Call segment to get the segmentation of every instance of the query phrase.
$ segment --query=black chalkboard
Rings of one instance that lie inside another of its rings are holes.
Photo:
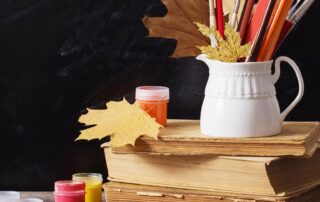
[[[106,101],[119,100],[126,96],[132,102],[135,87],[142,85],[163,85],[171,88],[171,99],[169,113],[169,118],[199,118],[205,85],[208,75],[208,68],[193,57],[177,59],[169,58],[175,47],[175,40],[146,37],[147,31],[140,20],[144,15],[159,16],[165,15],[166,9],[159,0],[24,0],[1,0],[0,5],[0,124],[0,153],[1,157],[0,170],[0,190],[52,190],[54,181],[62,179],[69,179],[72,173],[89,171],[107,174],[103,152],[99,146],[104,141],[74,142],[82,125],[76,122],[80,114],[88,107],[102,107]],[[316,1],[311,9],[291,34],[276,55],[287,55],[294,59],[300,67],[305,79],[306,89],[305,96],[297,108],[289,115],[288,120],[320,120],[320,87],[319,82],[320,64],[319,55],[320,41],[319,16],[320,2]],[[297,92],[297,84],[293,71],[289,68],[283,68],[281,78],[277,85],[278,98],[282,109],[294,99]]]

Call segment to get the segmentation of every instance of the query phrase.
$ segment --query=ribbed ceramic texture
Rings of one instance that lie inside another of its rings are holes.
[[[255,72],[238,72],[240,73],[232,72],[227,71],[223,72],[214,71],[214,70],[210,72],[210,78],[205,92],[206,96],[210,96],[226,98],[253,98],[270,97],[276,95],[276,91],[272,81],[271,71]]]

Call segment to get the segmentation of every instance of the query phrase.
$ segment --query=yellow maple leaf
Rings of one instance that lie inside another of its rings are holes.
[[[157,139],[158,137],[159,130],[162,126],[155,121],[149,114],[140,108],[137,103],[133,104],[128,103],[125,99],[123,101],[117,102],[111,101],[106,104],[107,108],[106,110],[97,110],[89,109],[87,114],[83,115],[79,118],[79,122],[84,123],[87,125],[95,125],[95,126],[81,131],[81,133],[76,140],[84,140],[101,139],[107,136],[111,136],[111,145],[114,147],[120,147],[129,144],[134,146],[136,139],[143,135],[146,135]]]
[[[228,23],[226,23],[225,28],[225,35],[226,39],[224,40],[221,36],[219,32],[213,27],[210,28],[205,25],[199,23],[195,23],[197,26],[199,30],[203,35],[208,37],[211,35],[213,35],[217,41],[218,45],[219,46],[215,48],[209,45],[210,46],[197,46],[201,51],[203,54],[207,55],[207,58],[212,59],[219,60],[225,62],[236,62],[241,59],[249,56],[250,54],[251,45],[250,43],[243,45],[241,45],[241,41],[240,34],[233,29]]]
[[[201,33],[203,35],[209,38],[212,33],[213,35],[217,41],[218,43],[218,45],[224,41],[224,40],[219,33],[214,27],[209,28],[209,27],[203,24],[197,22],[193,23],[198,27],[198,29]]]

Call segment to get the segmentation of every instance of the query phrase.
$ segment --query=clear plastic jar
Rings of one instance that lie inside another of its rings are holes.
[[[81,181],[85,182],[86,186],[86,190],[85,199],[86,202],[101,202],[102,198],[102,181],[103,183],[102,175],[97,173],[76,173],[78,174],[73,174],[72,179],[74,180]]]
[[[164,126],[168,125],[167,124],[167,115],[169,99],[169,88],[160,86],[142,86],[136,88],[136,99],[141,109],[142,109],[147,112],[151,117],[155,118],[158,123]]]

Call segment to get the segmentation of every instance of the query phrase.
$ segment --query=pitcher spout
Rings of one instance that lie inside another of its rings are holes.
[[[197,56],[196,59],[204,62],[207,64],[209,60],[206,56],[205,54],[201,54]]]

